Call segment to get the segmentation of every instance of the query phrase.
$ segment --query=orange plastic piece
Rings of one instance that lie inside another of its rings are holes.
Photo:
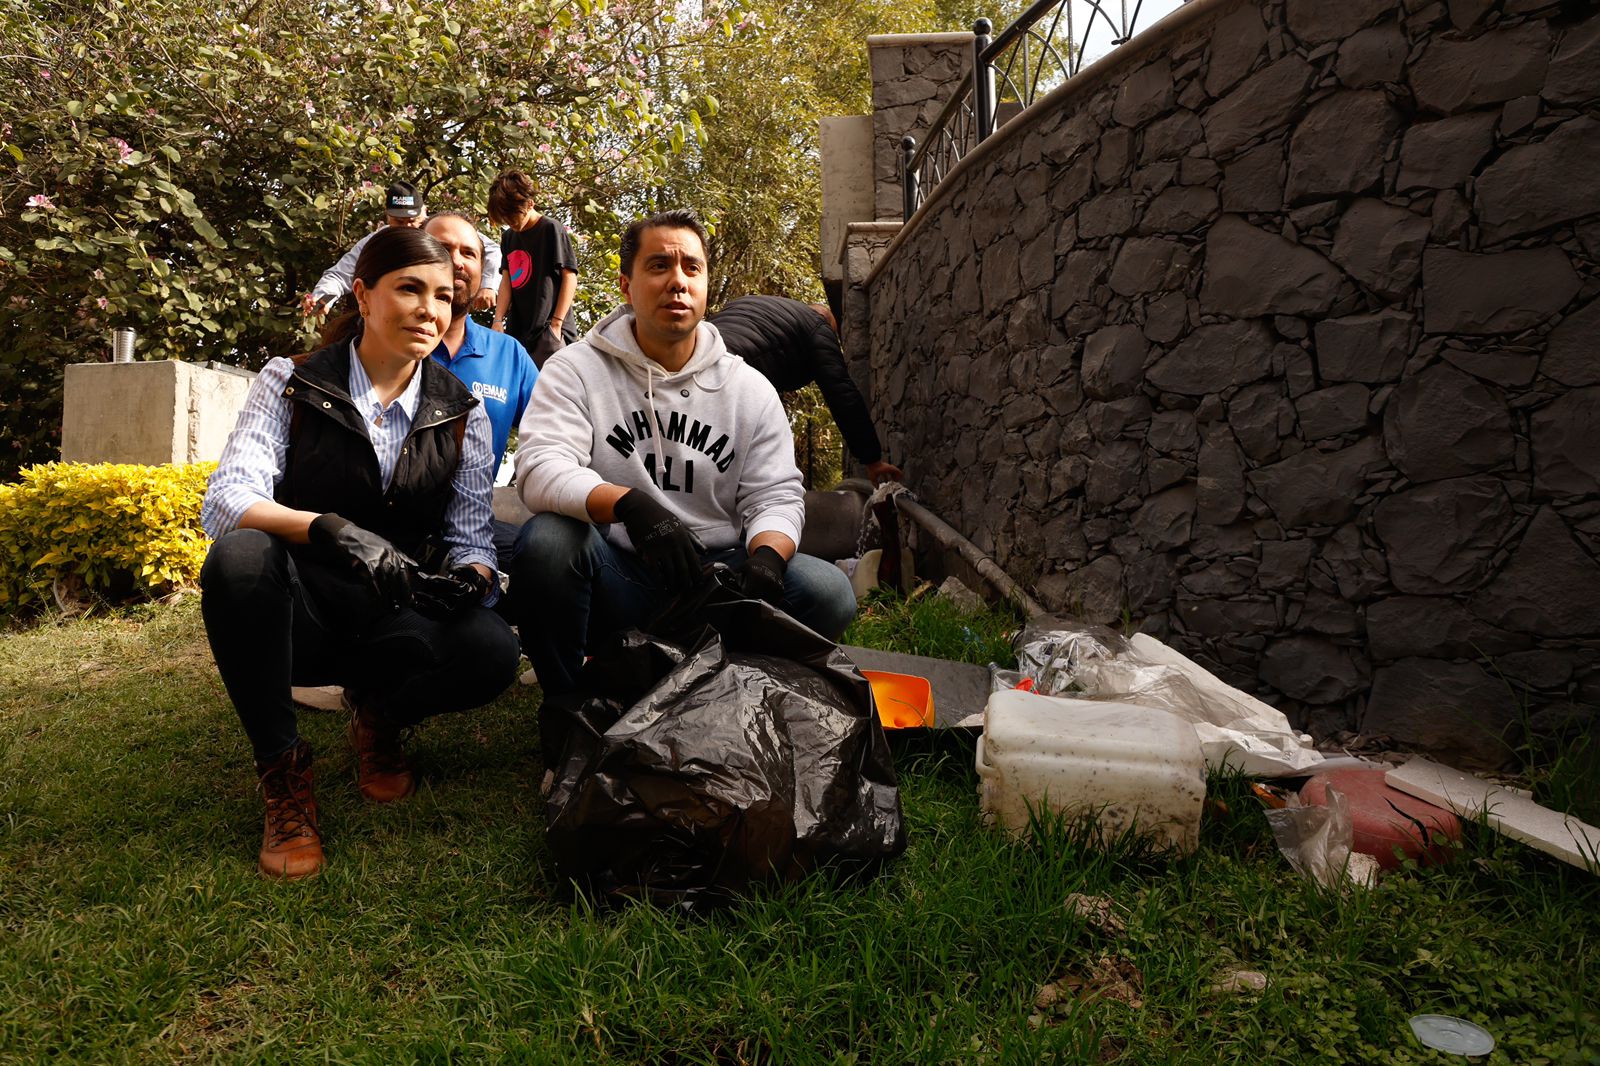
[[[863,676],[869,681],[880,720],[885,729],[921,728],[931,726],[934,721],[934,709],[930,682],[920,676],[862,669]]]

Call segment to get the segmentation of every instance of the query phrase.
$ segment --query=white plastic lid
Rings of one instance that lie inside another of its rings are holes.
[[[1409,1025],[1419,1041],[1427,1047],[1462,1056],[1487,1056],[1495,1048],[1495,1040],[1488,1031],[1474,1023],[1463,1019],[1442,1015],[1426,1014],[1409,1018]]]

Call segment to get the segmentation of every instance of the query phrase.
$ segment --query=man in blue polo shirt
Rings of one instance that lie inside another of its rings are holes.
[[[520,422],[539,372],[523,345],[507,335],[487,329],[469,318],[471,303],[480,286],[483,258],[483,243],[474,225],[460,212],[444,212],[430,217],[423,228],[451,251],[455,277],[452,323],[432,357],[462,381],[482,402],[492,427],[491,439],[497,471],[504,456],[510,429]],[[519,525],[496,521],[494,540],[502,571],[507,569]]]

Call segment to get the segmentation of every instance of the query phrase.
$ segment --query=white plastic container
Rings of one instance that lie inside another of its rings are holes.
[[[1108,836],[1131,829],[1185,855],[1197,848],[1205,785],[1204,761],[1194,726],[1178,716],[1163,710],[1127,704],[1048,697],[1021,691],[1002,691],[989,697],[976,756],[981,808],[988,819],[1014,832],[1027,828],[1030,810],[1052,809],[1072,815],[1091,813]]]

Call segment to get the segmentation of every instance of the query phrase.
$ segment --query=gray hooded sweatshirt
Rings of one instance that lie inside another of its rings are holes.
[[[683,368],[671,374],[641,351],[633,334],[631,308],[624,306],[609,314],[581,340],[555,353],[542,369],[520,425],[514,484],[531,512],[555,512],[590,522],[585,503],[592,490],[605,483],[645,490],[680,517],[708,550],[735,547],[768,530],[783,534],[799,545],[804,519],[804,496],[788,420],[775,389],[763,376],[725,348],[719,332],[708,322],[699,323],[695,351]],[[601,529],[613,545],[633,550],[621,522]]]

